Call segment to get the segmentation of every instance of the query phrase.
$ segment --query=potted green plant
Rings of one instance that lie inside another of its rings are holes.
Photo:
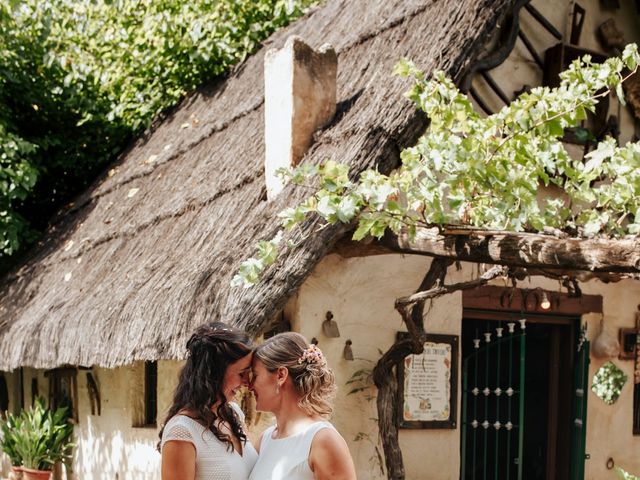
[[[57,463],[69,458],[73,447],[71,441],[73,426],[68,420],[67,408],[59,408],[54,411],[46,408],[44,400],[38,397],[31,409],[23,410],[20,415],[18,427],[12,432],[14,439],[14,448],[21,461],[24,480],[49,480],[53,466]]]
[[[15,478],[21,478],[22,474],[21,459],[16,449],[16,444],[15,433],[20,427],[20,417],[7,412],[4,419],[0,418],[0,448],[9,458],[12,470]]]

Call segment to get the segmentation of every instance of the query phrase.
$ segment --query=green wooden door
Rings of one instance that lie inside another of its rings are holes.
[[[570,474],[570,480],[584,480],[586,454],[585,448],[586,440],[587,412],[587,405],[589,382],[589,365],[590,361],[589,356],[589,343],[585,338],[585,332],[581,330],[575,357],[574,382],[572,410],[571,451]]]
[[[506,328],[498,327],[492,332],[487,332],[474,339],[473,351],[463,359],[462,416],[461,449],[461,479],[486,480],[523,480],[523,466],[525,381],[525,336],[526,320],[521,319],[518,327],[516,322],[507,323]]]

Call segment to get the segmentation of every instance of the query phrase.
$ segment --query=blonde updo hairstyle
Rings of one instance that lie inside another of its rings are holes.
[[[269,372],[275,372],[281,367],[287,368],[293,384],[300,397],[298,404],[303,411],[310,415],[330,416],[333,410],[332,401],[336,391],[335,378],[333,372],[328,368],[323,355],[317,347],[311,346],[303,336],[294,332],[285,332],[270,338],[256,348],[254,352],[254,357],[261,361]]]

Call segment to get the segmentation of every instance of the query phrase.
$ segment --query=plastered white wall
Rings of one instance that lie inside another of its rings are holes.
[[[640,477],[640,436],[632,436],[633,392],[634,366],[633,360],[601,359],[592,357],[589,372],[590,380],[602,365],[610,360],[626,373],[628,379],[617,402],[612,405],[607,405],[591,391],[589,391],[588,406],[586,451],[591,457],[586,462],[585,479],[596,480],[608,478],[615,478],[607,467],[607,460],[612,457],[614,464]],[[640,281],[625,281],[615,284],[605,284],[595,281],[585,285],[583,289],[584,293],[597,293],[603,295],[603,317],[596,315],[584,316],[588,326],[588,337],[592,342],[600,331],[600,320],[604,320],[604,327],[617,337],[620,328],[635,328],[635,315],[640,304]]]
[[[380,449],[376,422],[375,387],[363,393],[349,395],[351,385],[346,384],[359,369],[371,369],[380,356],[380,351],[385,351],[394,343],[397,331],[407,331],[394,307],[394,300],[415,290],[429,267],[430,260],[424,257],[393,255],[354,259],[344,259],[337,255],[329,255],[318,266],[304,284],[293,302],[296,307],[293,313],[293,327],[310,339],[315,336],[335,372],[339,390],[335,403],[334,422],[348,443],[360,478],[386,478],[380,471],[376,445]],[[459,470],[459,457],[456,453],[459,447],[459,430],[445,430],[428,432],[401,430],[400,439],[408,479],[446,479]],[[460,334],[460,320],[462,313],[460,293],[434,301],[430,308],[425,309],[427,316],[426,327],[430,333]],[[327,338],[322,331],[322,323],[328,310],[332,312],[341,334],[339,338]],[[342,358],[346,339],[351,339],[355,361],[347,361]],[[425,466],[425,452],[438,461]],[[454,280],[458,276],[454,273],[450,278]]]
[[[94,367],[91,372],[98,386],[101,398],[101,415],[91,415],[91,411],[86,376],[87,371],[80,370],[77,377],[78,387],[78,411],[79,421],[74,430],[76,448],[74,454],[73,473],[69,478],[97,480],[154,480],[159,478],[160,466],[160,456],[156,449],[159,426],[162,422],[170,404],[182,362],[170,361],[159,361],[158,366],[158,427],[132,428],[134,395],[139,394],[140,390],[136,384],[138,377],[135,370],[141,368],[141,363],[125,367],[110,369]],[[38,378],[38,388],[40,395],[48,396],[48,381],[43,371],[25,368],[23,372],[26,405],[31,404],[31,378]],[[19,376],[16,371],[9,386],[10,395],[19,390]],[[4,462],[2,473],[5,477],[8,473],[8,465]]]
[[[346,439],[355,462],[359,478],[370,479],[386,478],[379,470],[376,451],[377,433],[375,398],[375,387],[364,393],[349,395],[350,387],[347,383],[356,370],[371,368],[380,355],[378,349],[385,351],[392,345],[397,331],[406,330],[393,306],[396,298],[410,294],[417,288],[428,268],[430,260],[417,256],[387,255],[362,258],[344,259],[337,255],[328,255],[317,267],[288,305],[294,330],[299,331],[308,338],[316,337],[335,373],[339,389],[335,404],[334,424]],[[640,473],[640,437],[633,437],[631,432],[633,403],[633,361],[613,359],[615,363],[627,373],[629,379],[618,402],[611,406],[605,404],[589,390],[587,428],[587,452],[591,457],[586,463],[586,480],[615,479],[614,473],[606,468],[608,458],[613,458],[616,464],[631,472]],[[407,480],[453,480],[459,477],[460,429],[450,430],[400,430],[400,440]],[[614,284],[591,281],[581,285],[585,294],[604,295],[603,315],[585,315],[583,320],[588,326],[587,335],[592,341],[599,332],[600,319],[604,316],[604,324],[617,336],[619,327],[634,327],[635,312],[640,301],[640,282],[626,281]],[[429,333],[461,335],[462,295],[457,293],[440,298],[425,308],[425,327]],[[477,266],[463,263],[460,272],[451,266],[446,282],[453,283],[478,277]],[[518,283],[521,288],[541,287],[551,291],[561,291],[558,282],[537,277]],[[322,323],[328,310],[332,312],[340,330],[340,338],[327,338],[322,331]],[[346,339],[353,341],[354,361],[345,361],[342,356]],[[605,361],[591,358],[590,379]],[[458,419],[460,419],[460,372],[458,372]],[[496,285],[504,286],[504,282],[496,281]],[[369,437],[357,441],[363,434]]]

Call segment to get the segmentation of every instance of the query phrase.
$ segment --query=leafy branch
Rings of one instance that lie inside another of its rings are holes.
[[[616,473],[617,477],[621,480],[638,480],[640,477],[634,476],[636,475],[631,474],[619,467],[616,467]]]
[[[318,178],[317,191],[298,206],[289,208],[279,214],[283,229],[292,230],[312,214],[319,215],[327,224],[354,223],[353,240],[360,240],[368,236],[379,238],[388,230],[396,234],[404,230],[411,236],[421,227],[467,226],[483,229],[538,232],[551,228],[566,231],[577,237],[638,235],[640,231],[640,143],[630,143],[622,147],[609,137],[584,157],[574,158],[565,149],[562,140],[566,129],[579,126],[600,99],[614,91],[624,103],[622,83],[637,71],[640,60],[636,44],[627,45],[620,58],[611,58],[600,64],[594,64],[588,56],[574,62],[560,76],[560,84],[557,88],[538,87],[524,94],[495,114],[483,118],[475,111],[471,102],[443,72],[436,72],[429,78],[412,63],[404,59],[397,66],[394,73],[413,79],[413,85],[406,95],[430,118],[429,128],[414,146],[401,151],[401,166],[387,176],[371,169],[361,172],[357,181],[350,178],[348,166],[330,160],[319,166],[304,165],[283,174],[293,183],[303,183],[313,176]],[[244,262],[232,284],[249,286],[258,280],[260,272],[274,262],[278,256],[259,256]],[[248,261],[259,268],[248,278],[243,270]]]

